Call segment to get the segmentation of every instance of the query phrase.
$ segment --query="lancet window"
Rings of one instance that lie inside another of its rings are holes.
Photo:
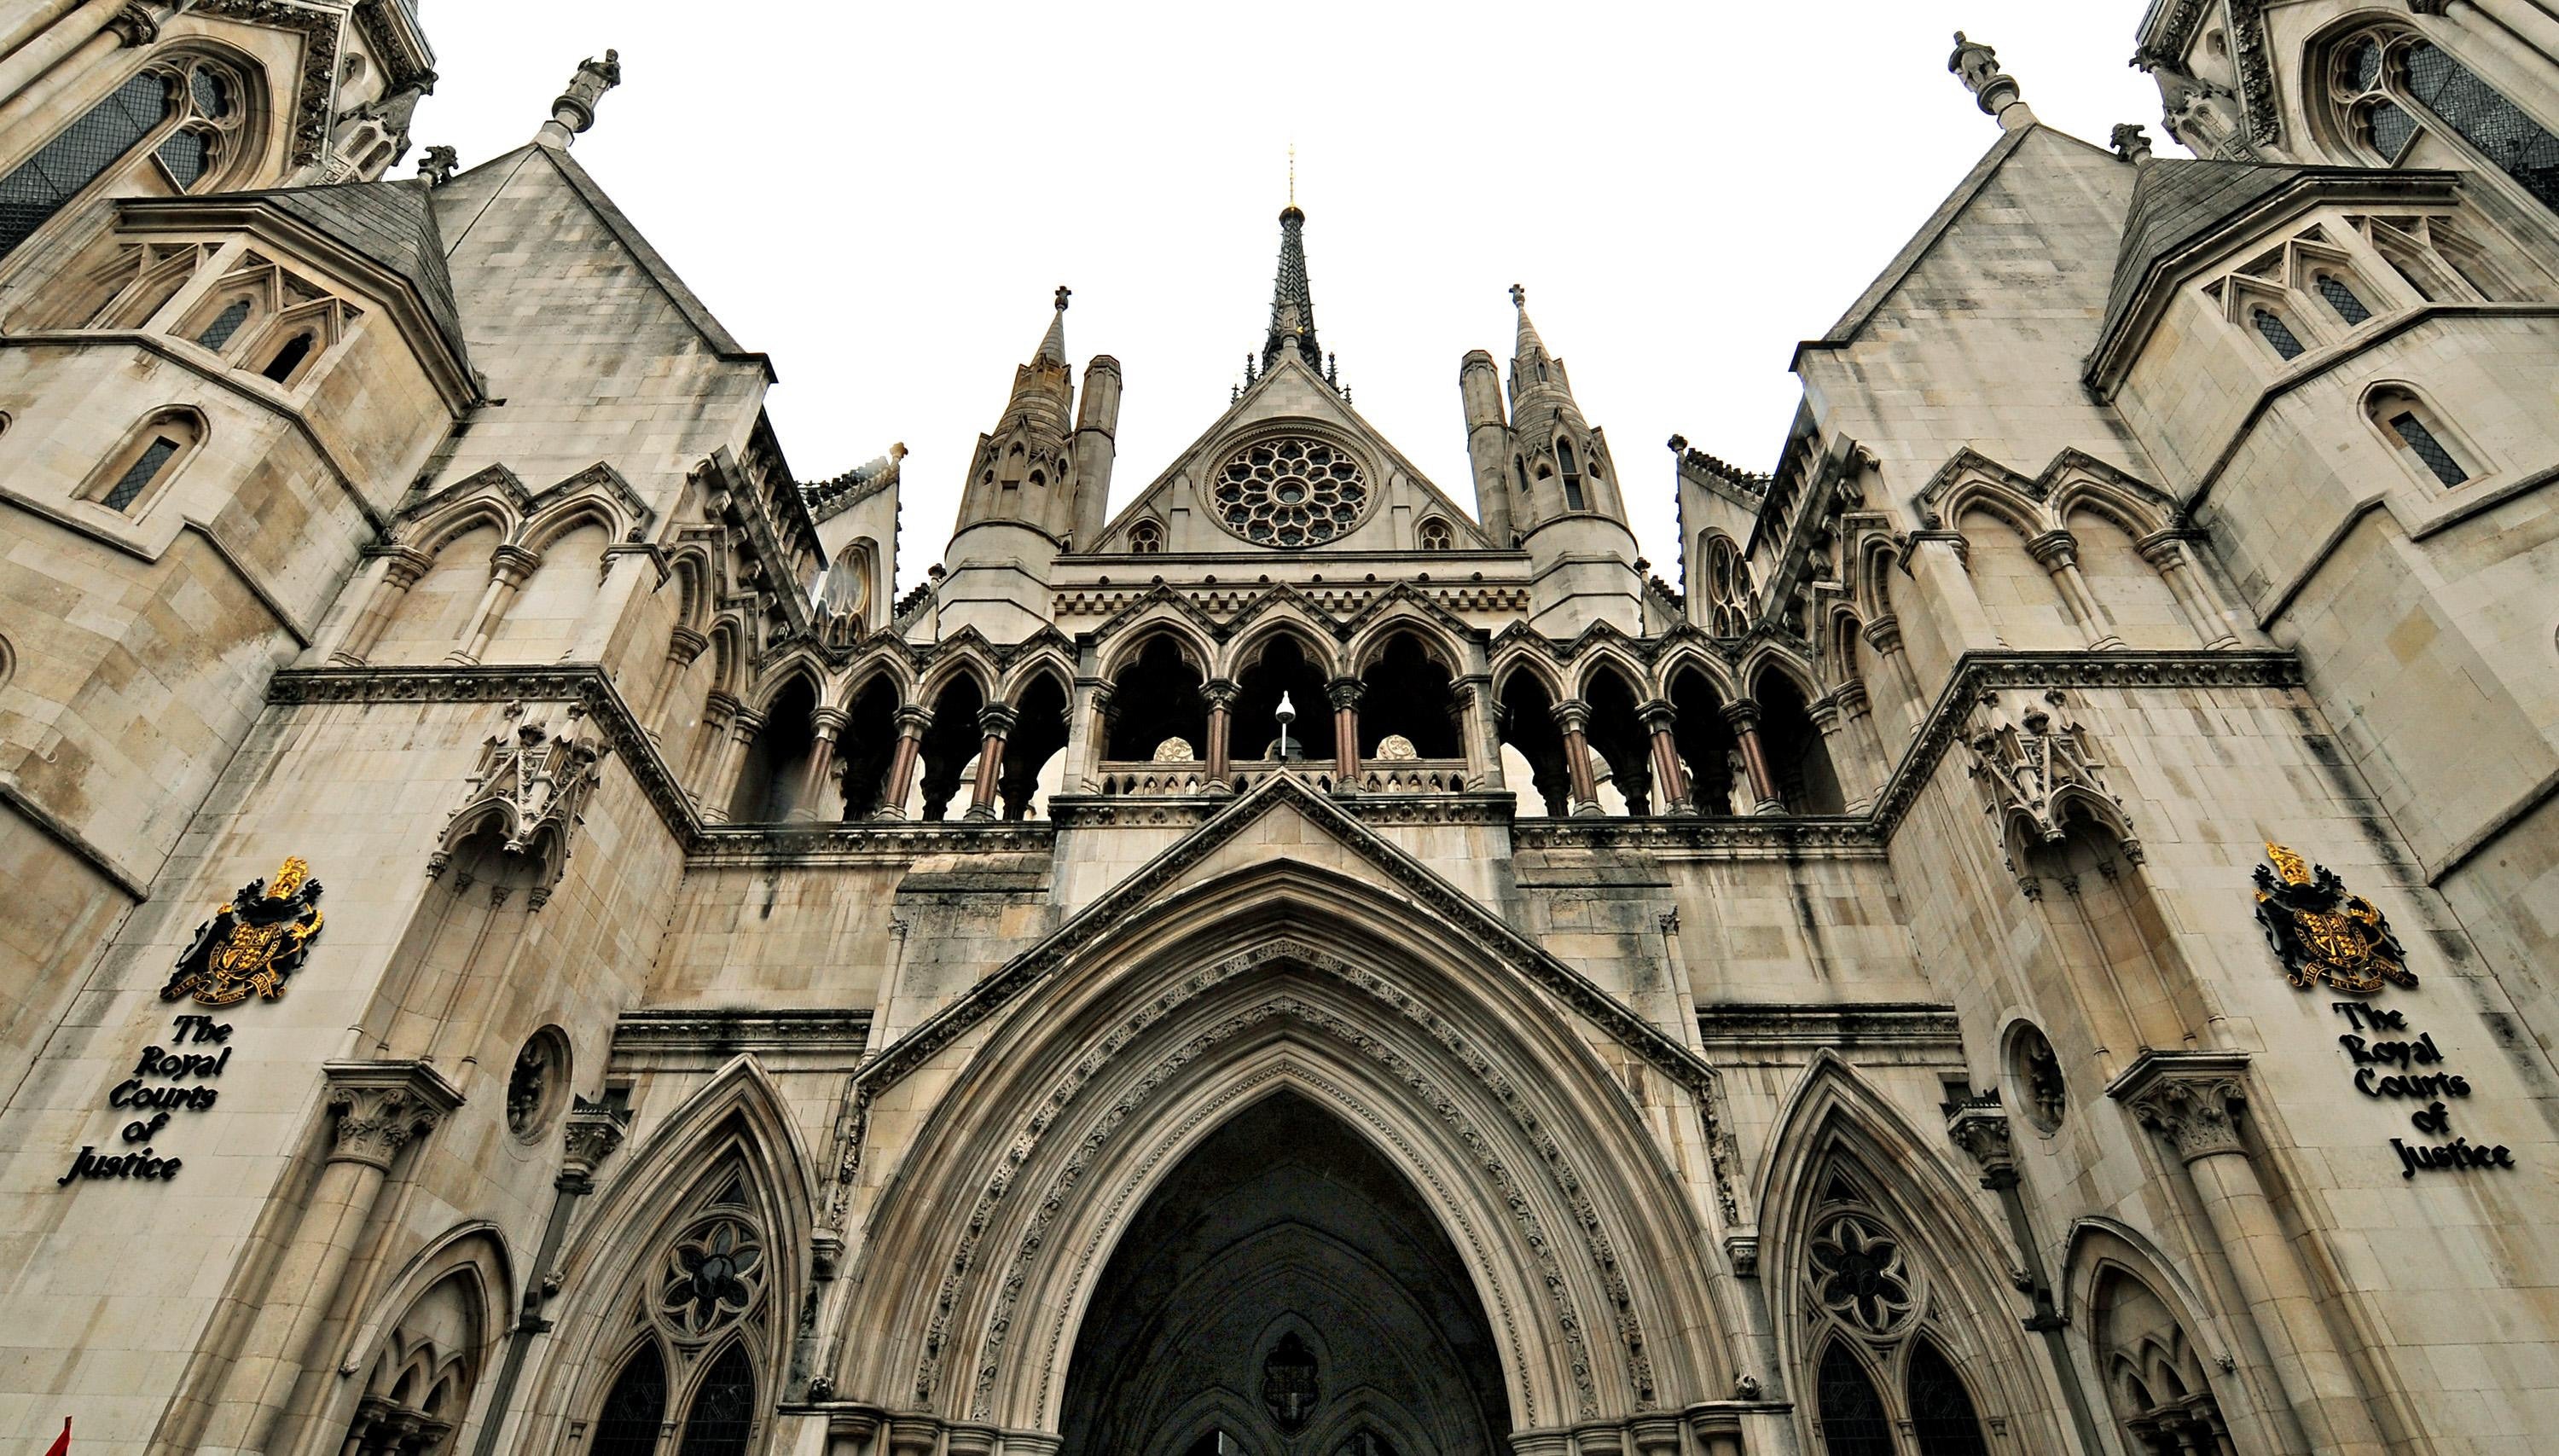
[[[1825,1456],[1988,1456],[1990,1448],[1976,1401],[1949,1349],[1950,1332],[1940,1314],[1941,1296],[1914,1244],[1891,1214],[1866,1192],[1861,1174],[1845,1163],[1828,1175],[1813,1209],[1797,1274],[1798,1301],[1810,1359],[1815,1427]]]
[[[2396,165],[2407,158],[2420,137],[2430,133],[2451,139],[2506,174],[2543,205],[2559,211],[2559,136],[2434,42],[2408,31],[2377,30],[2354,35],[2336,50],[2330,94],[2346,117],[2351,137],[2384,165]]]
[[[643,1258],[617,1322],[631,1333],[595,1405],[587,1447],[593,1456],[746,1456],[759,1432],[760,1391],[770,1382],[758,1369],[773,1340],[775,1256],[766,1219],[734,1171],[708,1180],[714,1191],[663,1235]]]
[[[0,255],[16,247],[71,202],[147,151],[165,189],[180,193],[199,191],[240,152],[245,89],[236,72],[211,59],[179,56],[155,61],[100,100],[0,181]]]

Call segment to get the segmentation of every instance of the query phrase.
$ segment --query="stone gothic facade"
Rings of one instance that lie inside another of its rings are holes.
[[[1990,47],[1958,36],[1945,103],[1978,99],[1988,149],[1842,319],[1795,356],[1804,401],[1764,474],[1687,448],[1619,457],[1515,289],[1510,358],[1464,353],[1449,403],[1471,479],[1433,482],[1362,418],[1317,337],[1304,215],[1284,211],[1269,335],[1226,412],[1112,498],[1123,365],[1070,353],[1065,289],[971,461],[941,562],[898,592],[901,448],[831,479],[796,472],[761,411],[772,373],[668,267],[571,153],[622,76],[613,52],[582,64],[529,144],[471,164],[438,147],[393,179],[433,64],[411,0],[12,0],[0,6],[0,1453],[37,1453],[72,1419],[78,1456],[2520,1456],[2549,1449],[2559,1398],[2559,27],[2541,0],[2156,0],[2135,41],[2184,159],[2126,125],[2104,146],[2042,126]],[[1626,502],[1676,492],[1677,559],[1641,559]]]

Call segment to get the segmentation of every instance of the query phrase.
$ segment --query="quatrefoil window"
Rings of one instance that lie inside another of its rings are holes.
[[[1815,1299],[1835,1317],[1871,1335],[1886,1335],[1898,1329],[1914,1313],[1916,1302],[1900,1239],[1872,1220],[1856,1213],[1840,1213],[1825,1222],[1810,1240],[1811,1281]]]
[[[1369,491],[1362,466],[1345,451],[1318,439],[1289,436],[1262,440],[1241,450],[1218,472],[1214,485],[1218,520],[1230,531],[1254,543],[1288,548],[1320,544],[1342,536],[1359,521],[1369,503]]]
[[[766,1260],[763,1236],[750,1222],[723,1212],[703,1218],[686,1229],[671,1245],[659,1284],[658,1314],[679,1339],[701,1340],[736,1322],[756,1306],[765,1285]]]

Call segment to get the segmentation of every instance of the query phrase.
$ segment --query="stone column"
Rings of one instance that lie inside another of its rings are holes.
[[[1909,532],[1908,568],[1913,579],[1929,595],[1950,647],[1949,666],[1954,656],[1969,648],[1986,648],[2001,645],[2001,640],[1970,579],[1967,542],[1959,530],[1930,528]]]
[[[463,1100],[460,1092],[422,1061],[326,1062],[331,1148],[267,1287],[252,1327],[234,1355],[223,1398],[198,1445],[200,1450],[268,1452],[279,1433],[315,1336],[326,1320],[348,1266],[364,1238],[391,1165],[408,1143],[426,1133]]]
[[[1364,684],[1356,677],[1341,677],[1328,682],[1326,690],[1334,715],[1335,759],[1335,792],[1345,794],[1357,794],[1360,768],[1358,707],[1364,692]]]
[[[0,64],[0,97],[18,97],[23,104],[10,107],[15,121],[34,113],[68,82],[88,72],[95,62],[120,47],[145,45],[156,39],[157,26],[143,6],[123,0],[91,0],[73,14],[31,36],[28,24],[14,26],[16,47]],[[49,75],[54,82],[38,94],[21,95],[34,80]],[[57,0],[45,8],[58,17],[65,7]],[[60,66],[69,57],[75,64]]]
[[[839,805],[836,814],[825,812],[824,799],[838,737],[849,719],[844,709],[821,706],[814,714],[812,750],[803,782],[796,797],[792,817],[794,821],[821,821],[841,816]]]
[[[984,705],[978,716],[982,738],[971,806],[964,816],[966,820],[979,822],[990,821],[998,816],[998,791],[1005,739],[1017,720],[1017,712],[1009,705],[998,702]]]
[[[23,14],[0,30],[0,57],[9,57],[78,6],[80,0],[38,0],[26,6]]]
[[[705,818],[722,823],[729,820],[737,787],[736,780],[744,752],[764,726],[764,715],[739,705],[729,718],[727,739],[714,759],[708,785],[712,802],[704,807]]]
[[[2030,555],[2050,574],[2064,607],[2092,650],[2118,650],[2126,647],[2122,639],[2105,626],[2103,616],[2076,563],[2075,538],[2068,530],[2054,529],[2038,534],[2026,542]]]
[[[1469,788],[1495,792],[1504,787],[1498,745],[1485,709],[1489,699],[1489,677],[1471,675],[1451,685],[1451,707],[1466,765]]]
[[[452,665],[475,665],[485,651],[513,596],[540,565],[539,554],[513,544],[502,544],[494,549],[491,566],[491,579],[463,636],[463,646],[447,655],[443,661]]]
[[[1681,1441],[1679,1416],[1667,1414],[1637,1416],[1629,1425],[1628,1430],[1636,1456],[1679,1456]]]
[[[1116,716],[1114,701],[1117,686],[1106,679],[1088,678],[1078,684],[1086,690],[1090,710],[1085,720],[1084,751],[1078,766],[1078,778],[1087,794],[1099,787],[1100,765],[1107,760],[1111,727]]]
[[[2026,1329],[2040,1336],[2047,1363],[2063,1392],[2081,1448],[2092,1455],[2103,1450],[2089,1398],[2082,1386],[2064,1335],[2067,1322],[2057,1309],[2021,1190],[2010,1122],[1995,1093],[1958,1104],[1948,1117],[1948,1134],[1981,1170],[1980,1184],[1999,1198],[2035,1313],[2023,1322]]]
[[[1753,813],[1759,815],[1781,815],[1787,810],[1775,788],[1774,781],[1757,729],[1761,709],[1755,702],[1743,697],[1725,704],[1723,710],[1735,735],[1754,801]]]
[[[382,552],[383,569],[375,579],[337,648],[328,659],[331,665],[361,666],[379,640],[400,601],[431,564],[431,558],[409,547],[397,546]]]
[[[1877,729],[1868,688],[1862,679],[1852,679],[1833,692],[1832,699],[1857,746],[1854,753],[1867,767],[1861,791],[1849,798],[1845,807],[1850,814],[1870,812],[1893,767]]]
[[[1230,789],[1231,723],[1232,707],[1240,692],[1239,684],[1225,679],[1216,679],[1203,684],[1201,692],[1207,704],[1207,741],[1205,747],[1205,773],[1211,787],[1220,790]]]
[[[1744,1450],[1742,1425],[1739,1412],[1727,1406],[1723,1408],[1710,1407],[1688,1411],[1688,1422],[1699,1449],[1707,1456],[1743,1456]]]
[[[632,1116],[628,1109],[609,1102],[591,1102],[576,1096],[563,1120],[563,1162],[554,1182],[554,1200],[516,1321],[508,1331],[508,1345],[474,1448],[474,1456],[495,1456],[514,1406],[514,1393],[533,1337],[553,1327],[541,1314],[546,1277],[553,1267],[576,1202],[593,1191],[594,1171],[622,1142]]]
[[[1697,812],[1693,785],[1683,770],[1678,754],[1674,733],[1677,714],[1674,706],[1666,700],[1654,699],[1638,705],[1637,713],[1650,732],[1654,780],[1659,789],[1663,812],[1673,814],[1693,814]]]
[[[2383,1449],[2354,1373],[2320,1313],[2318,1292],[2275,1213],[2241,1133],[2239,1119],[2246,1106],[2246,1057],[2240,1053],[2147,1053],[2109,1090],[2144,1125],[2161,1135],[2183,1163],[2212,1233],[2268,1356],[2275,1382],[2314,1452],[2324,1456],[2375,1456]]]
[[[1927,712],[1927,703],[1911,662],[1904,651],[1897,616],[1880,617],[1863,630],[1868,643],[1886,663],[1909,708],[1908,734],[1915,737],[1924,725]]]
[[[897,710],[893,719],[897,734],[877,818],[893,820],[904,818],[905,803],[911,793],[920,756],[920,742],[932,721],[932,710],[908,703]]]
[[[2182,531],[2166,528],[2141,537],[2135,543],[2144,560],[2158,569],[2191,630],[2207,650],[2219,651],[2237,648],[2241,644],[2227,617],[2212,600]]]
[[[1842,791],[1844,812],[1860,812],[1872,797],[1871,783],[1873,777],[1846,731],[1847,719],[1835,694],[1808,705],[1808,715],[1821,736],[1823,748]]]
[[[1554,704],[1551,710],[1564,741],[1571,801],[1569,812],[1574,816],[1596,816],[1605,812],[1595,797],[1595,777],[1591,766],[1586,731],[1590,710],[1585,700],[1568,699]]]
[[[900,1415],[889,1420],[886,1444],[890,1456],[931,1456],[939,1442],[940,1424],[930,1416],[914,1415]]]

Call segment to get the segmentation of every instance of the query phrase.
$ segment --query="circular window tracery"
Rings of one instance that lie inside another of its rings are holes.
[[[1834,1214],[1819,1227],[1809,1244],[1810,1280],[1815,1300],[1835,1318],[1871,1336],[1885,1336],[1895,1333],[1914,1316],[1918,1303],[1899,1238],[1875,1220],[1857,1211]]]
[[[1363,516],[1371,498],[1363,468],[1348,452],[1321,440],[1303,436],[1281,436],[1259,441],[1237,452],[1219,471],[1213,485],[1219,522],[1232,533],[1257,544],[1288,548],[1320,544],[1346,534]]]
[[[766,1260],[763,1235],[750,1221],[734,1212],[714,1212],[690,1224],[670,1245],[659,1283],[658,1317],[680,1341],[703,1341],[740,1320],[756,1306],[765,1287]]]

